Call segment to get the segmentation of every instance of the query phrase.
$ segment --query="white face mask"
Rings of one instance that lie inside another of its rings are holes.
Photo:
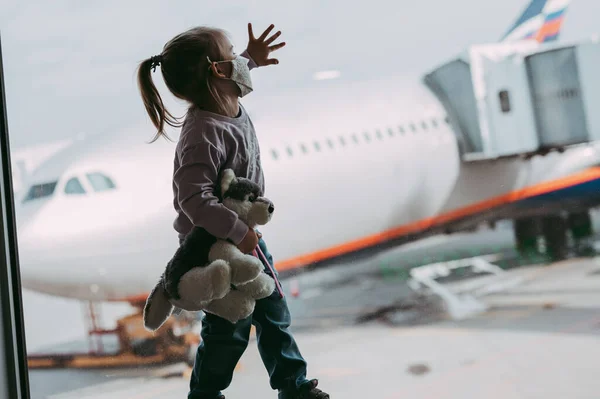
[[[240,96],[238,97],[243,97],[248,94],[253,90],[250,72],[248,65],[249,60],[239,55],[237,55],[233,60],[229,61],[218,61],[214,63],[232,62],[232,70],[231,77],[227,79],[234,81],[240,89]],[[207,55],[208,62],[212,64],[212,62]]]

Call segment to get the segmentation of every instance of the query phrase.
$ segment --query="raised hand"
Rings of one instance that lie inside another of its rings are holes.
[[[274,45],[270,45],[282,34],[280,30],[266,40],[266,36],[273,30],[274,26],[272,23],[257,39],[254,36],[251,23],[248,23],[248,31],[249,39],[247,49],[249,54],[258,66],[275,65],[279,63],[279,60],[274,58],[268,58],[271,52],[275,51],[285,46],[286,42],[279,43]]]

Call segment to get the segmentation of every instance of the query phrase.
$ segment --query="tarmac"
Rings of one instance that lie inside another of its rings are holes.
[[[452,236],[434,239],[392,251],[369,260],[313,272],[285,281],[284,287],[293,317],[292,330],[309,365],[308,378],[319,378],[319,386],[334,398],[431,399],[508,398],[595,398],[600,398],[600,383],[596,368],[600,351],[600,257],[576,258],[548,265],[541,264],[511,268],[497,278],[519,282],[509,287],[475,298],[486,309],[461,320],[453,319],[437,296],[431,296],[430,306],[414,306],[414,293],[403,278],[390,278],[389,270],[382,270],[382,263],[393,269],[405,270],[404,262],[416,253],[436,254],[435,248],[458,248],[467,238]],[[186,398],[190,371],[183,364],[168,367],[94,371],[72,370],[31,370],[32,399],[157,399]],[[251,342],[237,367],[231,386],[223,392],[227,398],[277,398],[277,393],[270,388],[267,374],[256,348],[255,341]],[[457,279],[443,283],[450,291],[460,289],[465,280]],[[510,245],[496,245],[493,252],[510,258]],[[469,282],[484,281],[487,277],[470,277]],[[484,240],[485,233],[471,236]],[[298,288],[300,296],[289,295]]]

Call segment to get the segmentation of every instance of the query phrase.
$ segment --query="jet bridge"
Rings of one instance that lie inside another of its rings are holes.
[[[462,160],[467,161],[477,161],[516,156],[530,156],[600,139],[600,75],[600,45],[594,40],[573,44],[539,44],[533,41],[471,46],[459,57],[439,67],[424,77],[424,82],[444,106],[458,139]]]

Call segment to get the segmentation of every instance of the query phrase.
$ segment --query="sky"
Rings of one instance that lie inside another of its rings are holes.
[[[347,1],[306,0],[293,2],[236,0],[224,2],[181,0],[174,2],[152,0],[123,2],[114,0],[87,2],[71,0],[39,1],[0,0],[0,23],[11,145],[12,149],[88,134],[136,130],[143,141],[152,138],[154,131],[146,115],[136,86],[135,71],[139,62],[161,51],[162,47],[172,36],[195,25],[210,25],[226,29],[231,34],[237,53],[243,51],[247,42],[247,22],[253,22],[255,34],[260,34],[271,22],[282,31],[281,40],[288,44],[275,54],[281,64],[253,71],[254,92],[249,95],[267,107],[270,100],[283,93],[300,93],[309,88],[333,83],[313,79],[314,73],[325,70],[337,70],[341,74],[334,84],[351,84],[375,78],[400,77],[417,83],[421,74],[452,57],[471,44],[496,42],[528,4],[528,0],[510,0],[494,1],[468,0],[370,1],[351,4]],[[564,25],[562,40],[580,39],[598,32],[596,20],[600,10],[598,0],[573,0]],[[183,109],[164,88],[160,73],[153,75],[168,106],[176,112]]]

